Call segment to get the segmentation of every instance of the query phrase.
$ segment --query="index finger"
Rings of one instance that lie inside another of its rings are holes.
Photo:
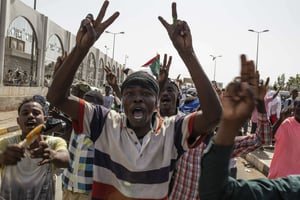
[[[98,15],[96,19],[96,22],[101,22],[103,19],[106,11],[109,4],[109,1],[105,0],[103,3]]]
[[[160,16],[158,18],[159,20],[166,29],[168,30],[168,29],[170,25],[167,21],[166,23],[166,20]]]
[[[110,67],[106,65],[104,69],[106,73],[107,71],[107,73],[110,72],[111,72]]]
[[[176,17],[178,17],[177,14],[176,4],[174,1],[172,4],[172,10],[173,24],[175,24],[176,23],[178,18]]]
[[[103,3],[98,15],[95,21],[95,25],[97,28],[99,24],[100,25],[103,19],[106,12],[107,8],[109,4],[109,1],[107,0],[105,0],[104,3]],[[119,16],[119,12],[115,12],[112,16],[110,16],[107,20],[103,22],[104,29],[110,25],[111,24],[112,24],[115,19]]]
[[[166,67],[167,59],[167,54],[164,54],[163,65],[164,69]]]
[[[241,58],[241,73],[240,78],[241,76],[241,81],[244,82],[248,79],[248,74],[247,70],[248,72],[247,67],[248,69],[247,65],[248,66],[246,57],[243,53],[240,58]]]
[[[168,72],[171,65],[172,61],[172,56],[169,56],[169,58],[166,68],[167,66]]]
[[[253,86],[257,85],[257,78],[256,73],[254,69],[255,67],[254,68],[254,63],[253,61],[249,61],[248,64],[248,75],[249,73],[248,78],[248,83]]]
[[[266,89],[268,86],[270,78],[268,76],[265,82],[265,85],[264,85]]]

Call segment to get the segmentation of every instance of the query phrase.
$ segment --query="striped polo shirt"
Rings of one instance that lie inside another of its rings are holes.
[[[158,115],[154,113],[152,127],[154,128],[146,134],[141,142],[131,128],[126,126],[126,117],[122,112],[121,114],[98,105],[93,105],[80,99],[79,117],[77,123],[73,123],[74,127],[76,133],[85,133],[89,135],[94,144],[95,153],[93,171],[93,184],[92,195],[93,199],[167,199],[169,182],[175,167],[175,164],[179,157],[188,147],[187,139],[191,131],[192,123],[191,119],[193,115],[168,117],[163,119]]]

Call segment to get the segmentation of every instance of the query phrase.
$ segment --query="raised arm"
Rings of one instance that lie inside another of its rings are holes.
[[[177,19],[176,3],[172,3],[172,11],[173,23],[171,24],[168,23],[161,17],[158,18],[163,25],[165,27],[172,42],[189,71],[192,79],[194,83],[197,90],[198,96],[201,102],[202,111],[197,113],[195,120],[193,124],[193,135],[196,136],[209,131],[217,125],[220,119],[222,108],[216,93],[212,85],[200,64],[194,51],[192,43],[192,36],[188,25],[185,21]]]
[[[264,98],[267,92],[268,88],[269,78],[267,78],[265,82],[261,81],[259,81],[259,74],[260,73],[256,72],[254,84],[252,87],[254,92],[254,94],[256,97],[255,101],[256,101],[255,105],[258,112],[258,126],[256,130],[255,134],[252,133],[246,136],[239,136],[235,137],[235,141],[234,150],[232,154],[232,157],[236,157],[251,152],[265,144],[271,144],[272,140],[272,136],[271,125],[270,121],[268,119],[265,107]]]
[[[209,144],[205,153],[202,159],[201,176],[199,183],[199,191],[200,199],[217,199],[221,197],[227,186],[228,176],[229,178],[228,169],[230,156],[232,147],[233,147],[235,138],[246,119],[251,115],[255,102],[254,94],[250,86],[254,84],[255,73],[254,72],[254,65],[252,61],[247,61],[245,56],[243,54],[241,57],[242,66],[241,71],[241,77],[228,85],[224,93],[222,100],[223,112],[219,128],[213,139],[213,145]]]
[[[55,106],[60,109],[73,119],[77,119],[79,110],[79,99],[67,93],[72,83],[75,76],[76,71],[91,47],[109,25],[119,16],[119,12],[116,12],[106,20],[104,22],[103,19],[107,8],[109,4],[109,1],[105,0],[96,19],[94,19],[92,14],[88,14],[86,18],[82,20],[81,24],[76,36],[76,45],[64,61],[61,66],[57,71],[53,79],[53,82],[51,86],[48,91],[47,96],[48,101]]]
[[[252,61],[248,62],[243,55],[242,58],[242,67],[241,82],[237,82],[230,84],[227,88],[222,100],[223,106],[223,113],[220,126],[215,136],[206,149],[202,158],[201,171],[201,177],[199,180],[199,196],[201,200],[222,199],[226,200],[233,199],[262,199],[266,200],[281,199],[299,199],[300,183],[300,176],[296,175],[273,180],[265,179],[241,180],[237,180],[230,177],[228,171],[229,161],[234,141],[234,137],[238,134],[239,129],[247,118],[250,116],[255,103],[253,96],[251,93],[250,86],[255,84],[251,81],[253,77],[251,70],[255,68]]]

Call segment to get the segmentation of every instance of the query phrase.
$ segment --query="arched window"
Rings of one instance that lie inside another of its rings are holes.
[[[27,19],[21,16],[14,19],[10,24],[7,31],[5,54],[4,63],[4,79],[3,81],[4,85],[29,86],[37,86],[37,39],[36,34],[33,27]]]
[[[95,57],[93,53],[91,53],[88,55],[88,59],[87,76],[87,81],[91,86],[95,86],[96,74],[96,62]]]
[[[52,78],[54,72],[54,68],[56,61],[59,56],[62,56],[64,51],[62,43],[59,37],[55,34],[54,34],[50,36],[47,42],[45,57],[45,73],[44,71],[45,85],[46,83],[49,87],[49,83]]]

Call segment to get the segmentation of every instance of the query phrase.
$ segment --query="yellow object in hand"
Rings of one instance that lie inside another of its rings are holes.
[[[37,126],[32,130],[28,133],[24,140],[19,143],[19,145],[23,147],[27,147],[31,145],[34,141],[38,139],[41,140],[41,134],[42,130],[46,127],[45,126],[44,124],[41,124]]]

